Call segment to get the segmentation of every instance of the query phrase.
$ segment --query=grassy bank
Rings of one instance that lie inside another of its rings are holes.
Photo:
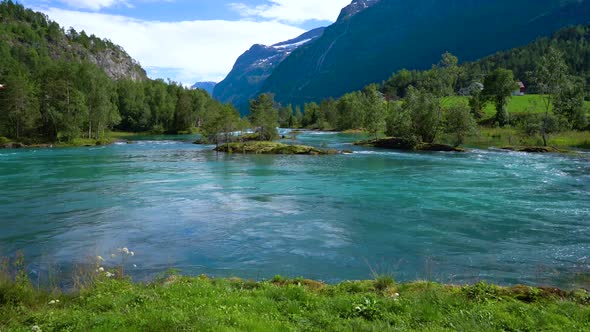
[[[493,128],[479,127],[479,134],[466,138],[464,145],[465,147],[481,148],[515,146],[542,146],[543,143],[541,135],[533,136],[523,135],[522,131],[514,128]],[[568,131],[555,134],[549,135],[548,145],[565,149],[569,148],[590,149],[590,131]],[[451,144],[455,138],[451,135],[442,135],[440,141],[444,143]]]
[[[513,96],[508,103],[507,109],[510,114],[537,113],[544,113],[545,109],[543,96],[531,94],[532,95],[517,96]],[[443,105],[448,107],[448,106],[461,104],[468,105],[469,97],[459,96],[452,97],[447,97],[443,99]],[[491,103],[488,103],[483,110],[486,118],[495,116],[496,112],[495,106]],[[585,106],[588,114],[590,115],[590,101],[585,101]]]
[[[0,331],[88,331],[92,330],[111,331],[391,331],[579,331],[590,329],[590,294],[585,291],[566,292],[561,290],[524,287],[503,288],[482,283],[471,286],[448,286],[424,282],[395,284],[391,278],[381,277],[372,281],[346,282],[336,285],[328,285],[305,279],[287,280],[278,277],[265,283],[232,279],[189,278],[170,276],[149,284],[139,284],[123,280],[99,279],[91,287],[70,295],[35,291],[25,283],[0,285]]]
[[[110,145],[117,141],[129,139],[131,137],[135,137],[143,135],[147,135],[147,133],[116,132],[115,132],[105,133],[104,137],[99,139],[90,138],[78,138],[66,141],[56,142],[49,142],[32,139],[20,140],[14,140],[3,137],[0,137],[0,145],[6,145],[16,143],[18,147],[33,147],[31,148],[40,147],[78,147],[91,146]]]

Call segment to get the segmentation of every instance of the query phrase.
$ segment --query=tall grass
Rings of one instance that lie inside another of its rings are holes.
[[[279,276],[267,281],[260,282],[235,278],[225,279],[212,279],[205,277],[183,277],[176,274],[165,276],[147,284],[133,283],[121,273],[122,269],[112,269],[121,274],[111,279],[101,268],[103,263],[99,258],[85,270],[92,275],[84,286],[73,292],[63,293],[35,289],[27,277],[24,256],[20,254],[11,260],[0,260],[0,331],[7,331],[300,331],[456,331],[581,331],[590,329],[590,293],[584,290],[566,291],[553,288],[539,288],[520,286],[506,288],[481,282],[463,286],[443,285],[432,282],[395,283],[392,275],[375,272],[375,279],[367,281],[349,281],[331,285],[301,278],[289,279]]]

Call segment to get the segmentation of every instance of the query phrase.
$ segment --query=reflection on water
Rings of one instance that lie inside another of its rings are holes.
[[[133,143],[96,148],[0,151],[0,255],[9,255],[22,248],[35,270],[50,261],[66,269],[95,255],[104,255],[116,247],[133,247],[137,268],[130,270],[138,278],[149,277],[174,266],[187,274],[235,275],[247,278],[267,278],[277,274],[315,278],[331,282],[370,277],[371,268],[392,271],[399,280],[434,277],[444,281],[467,282],[482,279],[503,283],[562,284],[572,272],[590,271],[590,163],[586,157],[528,154],[478,150],[463,154],[435,153],[405,153],[356,147],[349,144],[360,136],[331,133],[303,133],[297,138],[301,143],[355,151],[350,155],[322,156],[253,156],[216,154],[207,146],[191,145],[192,136],[163,141],[152,138]]]

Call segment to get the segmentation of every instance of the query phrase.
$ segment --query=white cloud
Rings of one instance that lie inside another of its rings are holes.
[[[87,9],[97,11],[103,8],[111,7],[115,5],[122,4],[126,4],[124,5],[131,6],[124,0],[58,0],[61,2],[73,8],[82,9]]]
[[[272,44],[295,37],[304,32],[302,29],[273,21],[262,22],[244,21],[225,21],[221,20],[201,21],[166,22],[141,20],[120,16],[49,8],[42,11],[66,28],[72,26],[78,31],[82,30],[102,38],[107,38],[124,47],[127,52],[141,63],[153,76],[170,75],[169,78],[188,84],[203,80],[220,80],[230,71],[237,57],[256,43]]]
[[[331,21],[335,21],[339,14],[341,9],[351,3],[351,0],[270,0],[268,4],[254,6],[250,6],[243,3],[231,3],[230,7],[245,17],[257,17],[293,23],[301,23],[310,20]]]

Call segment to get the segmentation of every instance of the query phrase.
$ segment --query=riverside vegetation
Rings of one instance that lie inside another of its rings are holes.
[[[0,277],[0,330],[7,331],[119,330],[164,331],[190,330],[209,331],[286,331],[295,330],[318,331],[458,331],[517,331],[522,330],[545,331],[580,331],[590,329],[590,293],[585,290],[566,291],[554,288],[538,288],[525,286],[501,287],[482,282],[466,286],[443,285],[426,281],[397,284],[391,275],[375,275],[375,280],[361,281],[348,281],[333,285],[301,278],[287,279],[279,276],[267,281],[255,281],[233,278],[183,277],[171,272],[148,284],[134,283],[124,276],[122,266],[110,269],[92,265],[78,277],[78,289],[64,293],[56,289],[50,290],[35,289],[27,277],[23,256],[18,254],[14,261],[15,269],[10,269],[7,260],[3,261]],[[133,253],[124,247],[120,253],[127,256]]]
[[[367,86],[364,90],[347,94],[336,100],[330,99],[295,107],[276,103],[272,95],[262,94],[250,103],[250,116],[242,118],[233,106],[215,101],[205,91],[187,89],[174,82],[147,79],[138,64],[131,61],[128,72],[123,71],[113,75],[112,68],[101,68],[91,60],[106,50],[115,50],[123,58],[129,58],[120,47],[110,42],[70,29],[66,31],[40,13],[36,13],[10,0],[0,2],[2,41],[0,47],[0,82],[4,87],[0,92],[0,140],[3,146],[16,146],[36,144],[79,145],[107,144],[115,140],[112,131],[121,131],[180,134],[199,133],[210,143],[219,144],[225,134],[227,141],[236,139],[228,134],[254,128],[262,141],[277,139],[276,126],[328,130],[361,130],[376,138],[384,135],[416,142],[486,147],[494,145],[552,145],[584,148],[590,146],[586,98],[589,63],[580,60],[585,58],[589,28],[581,26],[566,29],[523,48],[461,65],[456,57],[447,53],[431,70],[421,71],[400,70],[384,83]],[[510,98],[516,88],[516,78],[527,83],[529,92],[540,93],[536,98],[521,97]],[[88,56],[81,57],[66,49],[76,49]],[[458,97],[460,93],[470,96]]]
[[[18,142],[26,144],[51,143],[62,145],[90,145],[110,143],[113,138],[108,132],[115,130],[122,131],[180,134],[206,130],[218,124],[217,118],[240,117],[232,106],[216,102],[205,91],[188,89],[175,82],[147,79],[144,70],[126,54],[122,48],[109,41],[71,29],[66,31],[42,13],[35,12],[9,0],[0,1],[0,83],[3,87],[0,91],[0,136],[4,142]],[[121,58],[106,67],[99,67],[95,59],[105,53],[115,53]],[[117,68],[123,60],[130,62],[128,71]]]

